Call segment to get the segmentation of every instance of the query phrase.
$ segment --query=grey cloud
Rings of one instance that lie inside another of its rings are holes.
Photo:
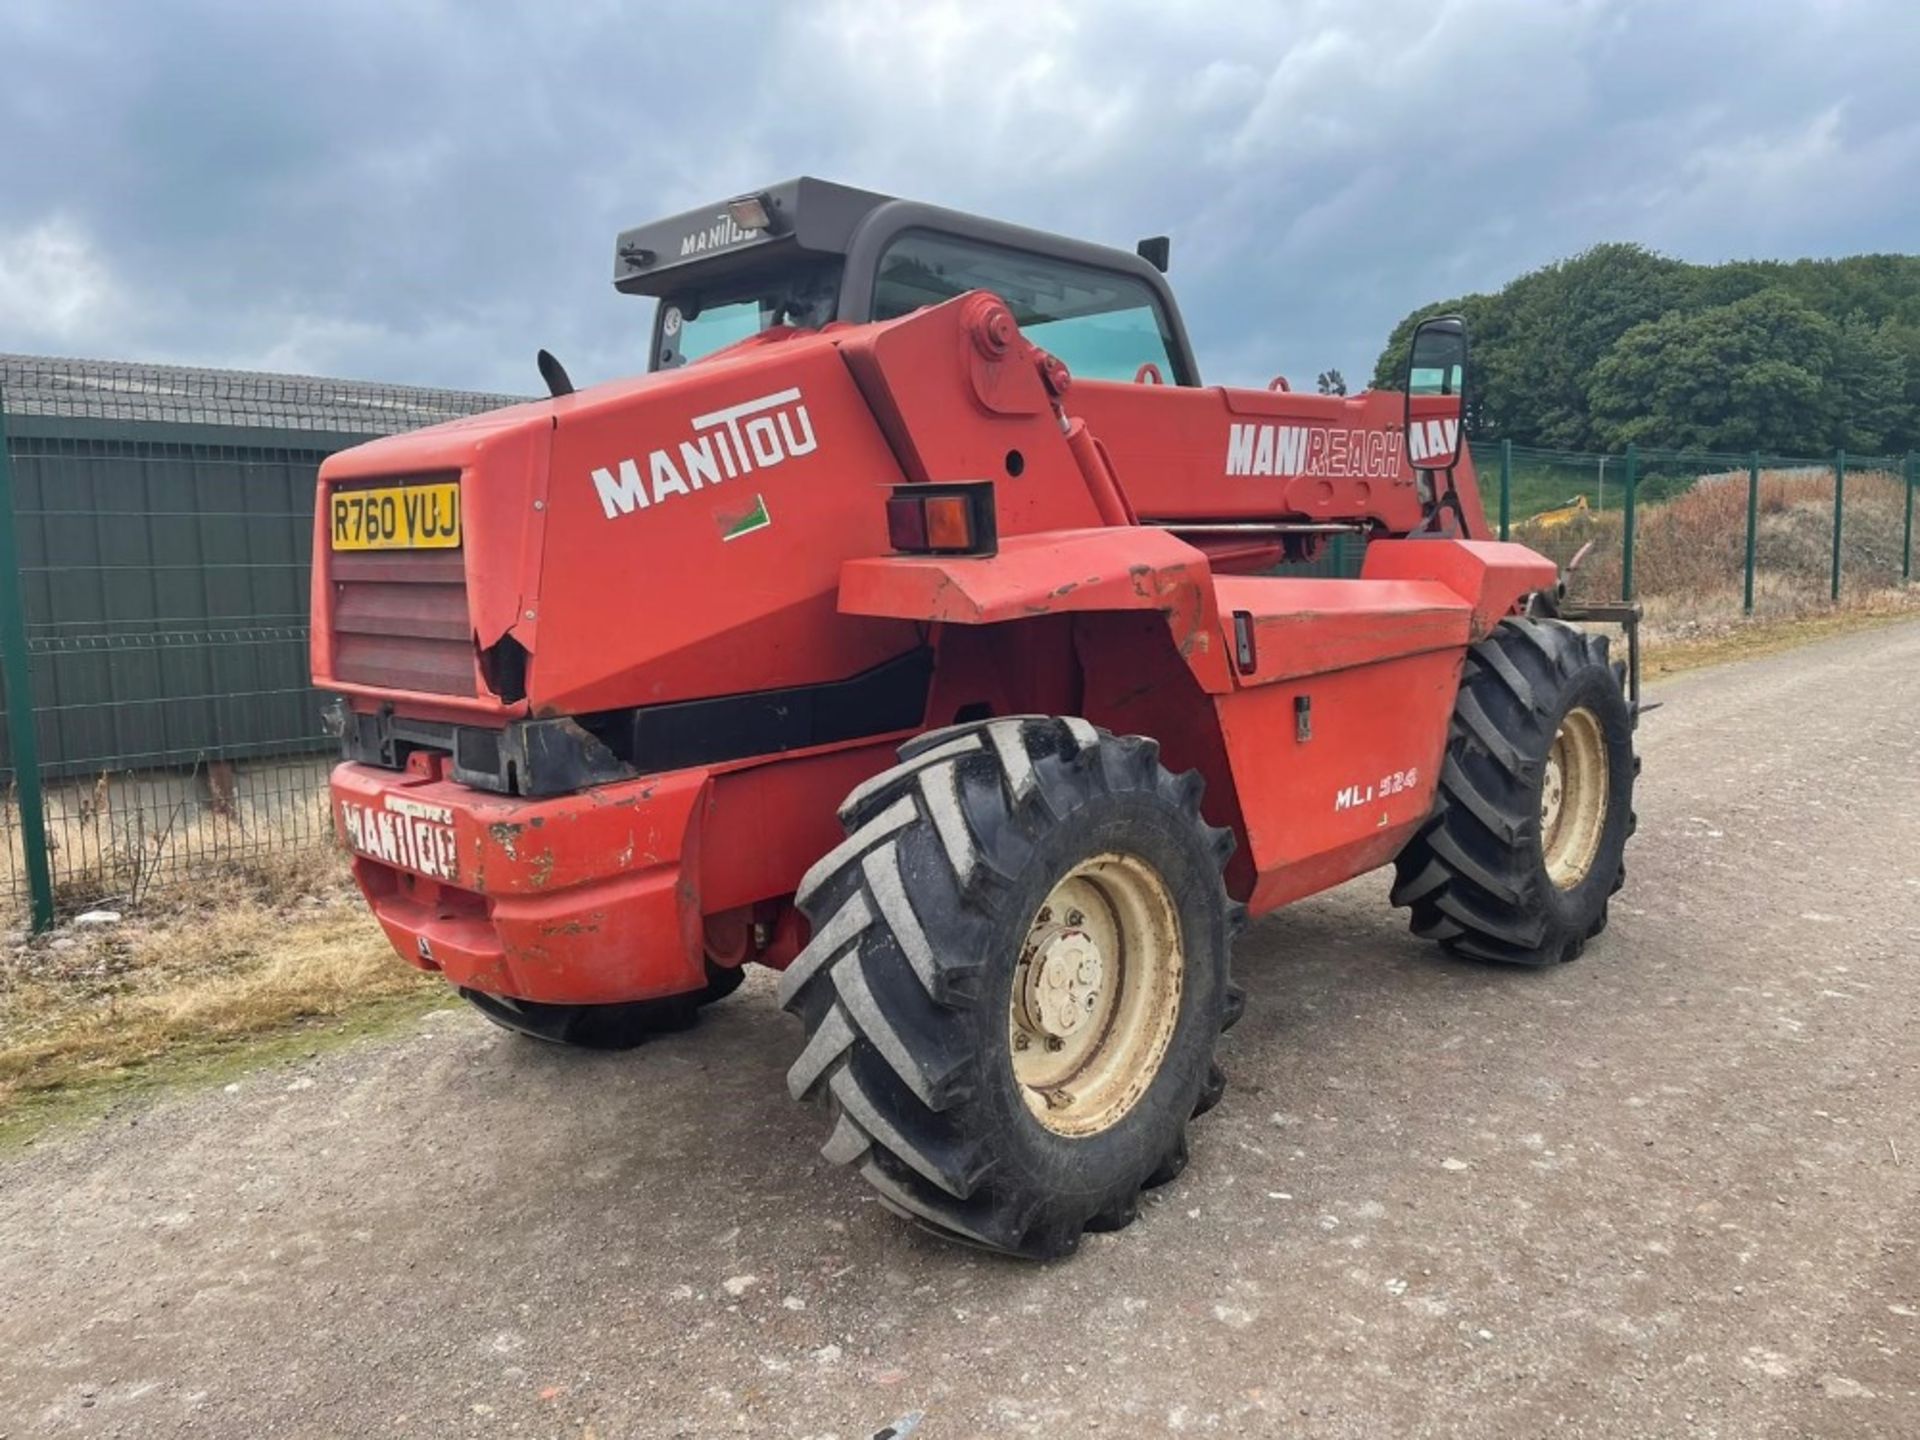
[[[6,347],[284,368],[492,389],[528,389],[533,348],[549,344],[588,378],[639,368],[646,310],[608,287],[610,244],[618,227],[792,173],[816,173],[1118,243],[1169,230],[1188,319],[1209,375],[1256,383],[1279,371],[1301,380],[1330,364],[1362,377],[1392,322],[1417,303],[1480,287],[1603,239],[1637,239],[1694,259],[1910,248],[1920,205],[1908,181],[1920,156],[1920,108],[1909,92],[1920,41],[1901,3],[1680,6],[1569,0],[1386,0],[1370,5],[988,3],[474,7],[427,3],[113,5],[28,2],[0,17],[10,79],[0,93],[0,313]]]

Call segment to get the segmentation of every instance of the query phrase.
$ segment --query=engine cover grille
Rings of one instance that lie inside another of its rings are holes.
[[[463,553],[459,550],[336,553],[331,556],[335,677],[343,681],[391,690],[465,696],[477,695],[476,662],[467,598]]]

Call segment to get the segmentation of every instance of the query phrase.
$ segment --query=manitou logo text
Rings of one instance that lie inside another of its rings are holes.
[[[1459,420],[1452,418],[1412,422],[1409,428],[1408,441],[1409,453],[1415,462],[1454,456],[1458,446]]]
[[[689,257],[738,244],[763,234],[763,231],[742,229],[725,211],[716,216],[716,222],[706,229],[692,232],[684,236],[681,242],[679,253],[682,258]]]
[[[390,796],[380,809],[345,800],[340,803],[341,822],[350,847],[357,853],[437,879],[451,881],[458,879],[457,843],[450,809]]]
[[[1353,429],[1287,424],[1231,424],[1225,471],[1229,476],[1244,475],[1294,477],[1298,476],[1390,479],[1400,475],[1404,439],[1398,431]]]
[[[612,519],[754,472],[815,451],[817,442],[800,389],[796,387],[692,418],[693,439],[679,442],[676,449],[655,449],[647,456],[644,471],[639,460],[623,459],[613,468],[594,468],[591,476],[606,518]]]

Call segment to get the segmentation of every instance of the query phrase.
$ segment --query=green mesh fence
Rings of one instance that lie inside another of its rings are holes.
[[[1482,442],[1473,448],[1490,524],[1497,528],[1505,495],[1510,536],[1573,568],[1568,592],[1582,599],[1618,599],[1630,590],[1654,619],[1705,627],[1741,615],[1782,615],[1903,585],[1911,575],[1912,459],[1905,456],[1830,455],[1823,458],[1643,449],[1615,455],[1575,454]],[[1629,545],[1629,494],[1634,518]]]
[[[88,907],[136,902],[150,892],[330,837],[325,783],[329,743],[318,724],[322,699],[308,686],[308,585],[316,470],[329,453],[362,440],[511,403],[511,397],[200,369],[0,356],[0,473],[0,648],[5,654],[6,720],[0,727],[0,902],[35,923]],[[19,726],[30,726],[30,745],[17,744]]]

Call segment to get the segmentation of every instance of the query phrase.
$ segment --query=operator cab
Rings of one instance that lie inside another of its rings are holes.
[[[892,319],[974,290],[990,290],[1008,303],[1027,338],[1061,359],[1077,378],[1196,385],[1200,379],[1175,301],[1160,268],[1141,255],[805,177],[717,206],[710,206],[622,233],[617,244],[615,286],[623,292],[658,297],[648,369],[675,369],[774,326],[811,327]],[[1143,242],[1142,249],[1164,265],[1163,242]]]

